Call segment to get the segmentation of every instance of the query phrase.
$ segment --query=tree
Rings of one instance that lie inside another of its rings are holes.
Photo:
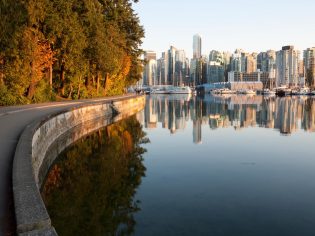
[[[0,104],[6,104],[25,103],[48,100],[54,95],[66,98],[85,98],[99,96],[119,94],[123,93],[126,87],[134,83],[140,78],[142,70],[142,61],[138,58],[142,52],[140,48],[144,34],[143,28],[140,24],[139,19],[132,9],[132,2],[138,1],[124,0],[23,0],[10,1],[0,0],[1,17],[0,22],[1,29],[0,36]]]

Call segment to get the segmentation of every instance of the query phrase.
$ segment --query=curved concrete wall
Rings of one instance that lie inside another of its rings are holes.
[[[20,235],[57,235],[54,229],[40,194],[40,187],[51,165],[57,156],[68,146],[77,140],[91,132],[107,125],[113,122],[129,116],[144,108],[145,102],[145,98],[141,96],[111,102],[111,103],[92,104],[73,108],[57,114],[52,115],[40,121],[36,121],[26,127],[21,136],[17,146],[13,164],[13,186],[15,210],[17,225],[17,233]]]

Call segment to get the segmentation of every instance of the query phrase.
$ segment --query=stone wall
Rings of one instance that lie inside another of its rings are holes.
[[[42,120],[34,122],[26,127],[21,136],[15,154],[13,166],[13,186],[15,210],[17,226],[17,233],[20,235],[57,235],[51,223],[50,219],[40,194],[40,187],[51,165],[59,154],[68,146],[82,137],[96,130],[109,124],[134,114],[144,108],[145,102],[145,98],[142,96],[124,99],[108,103],[102,103],[86,105],[66,110],[63,112],[49,116]]]

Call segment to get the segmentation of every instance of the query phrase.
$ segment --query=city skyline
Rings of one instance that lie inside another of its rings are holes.
[[[212,49],[220,51],[228,51],[232,52],[237,48],[241,48],[249,52],[253,52],[266,51],[270,49],[274,50],[278,50],[284,45],[294,45],[299,51],[315,45],[315,32],[310,30],[315,27],[313,22],[309,19],[315,6],[315,2],[304,0],[298,2],[294,1],[281,1],[273,2],[269,0],[262,2],[256,2],[245,0],[234,2],[226,0],[218,2],[197,0],[193,2],[179,2],[178,0],[170,1],[163,0],[158,2],[148,1],[141,1],[135,5],[135,9],[139,16],[141,21],[146,30],[146,39],[144,37],[143,50],[153,50],[160,54],[167,48],[172,45],[185,50],[189,58],[193,58],[191,35],[200,34],[203,39],[203,43],[202,54],[208,54]],[[151,12],[152,8],[156,9]]]
[[[184,50],[179,50],[172,45],[169,50],[162,53],[162,57],[156,61],[156,52],[152,51],[148,51],[144,53],[144,57],[146,64],[143,76],[143,85],[148,86],[156,85],[195,86],[224,82],[230,82],[230,89],[236,90],[245,89],[251,89],[260,90],[264,88],[272,89],[275,87],[303,87],[307,86],[314,87],[315,69],[315,47],[305,49],[302,53],[292,45],[282,46],[281,50],[268,50],[267,52],[249,53],[241,49],[237,49],[232,53],[213,50],[207,55],[201,56],[202,40],[201,36],[197,34],[193,36],[193,59],[186,58],[186,54]],[[153,54],[154,57],[147,56]]]

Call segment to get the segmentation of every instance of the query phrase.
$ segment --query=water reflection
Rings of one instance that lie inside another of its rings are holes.
[[[176,131],[185,129],[189,120],[193,120],[193,143],[202,143],[201,125],[209,125],[210,129],[233,127],[237,130],[250,127],[261,127],[279,130],[281,134],[291,134],[300,129],[313,132],[315,131],[315,99],[308,97],[280,97],[244,96],[235,95],[225,96],[213,96],[207,95],[204,97],[191,97],[185,94],[181,97],[177,95],[176,97],[172,96],[151,96],[147,97],[147,104],[144,113],[144,123],[146,128],[157,128],[158,123],[161,123],[162,127],[169,129],[171,133],[175,133]]]
[[[57,162],[53,165],[48,175],[42,191],[42,195],[55,228],[59,235],[129,235],[133,233],[135,224],[134,213],[140,210],[139,203],[134,198],[137,189],[146,170],[143,164],[143,160],[142,156],[145,150],[140,144],[147,142],[147,140],[141,126],[135,116],[132,117],[107,127],[80,140],[70,147],[59,157]]]

